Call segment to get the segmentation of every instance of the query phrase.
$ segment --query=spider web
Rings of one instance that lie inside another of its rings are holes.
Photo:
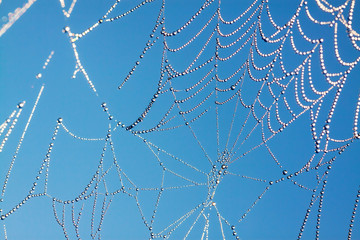
[[[356,213],[360,195],[357,174],[356,150],[360,136],[358,125],[360,98],[357,80],[360,45],[356,22],[358,7],[355,0],[349,0],[334,4],[324,0],[291,2],[263,1],[243,2],[214,0],[177,2],[163,0],[90,2],[91,7],[80,1],[60,1],[56,8],[68,25],[62,28],[63,35],[51,37],[50,48],[41,50],[47,57],[40,72],[33,75],[32,90],[24,89],[1,101],[6,103],[1,114],[3,122],[0,126],[1,175],[3,180],[0,205],[5,239],[17,236],[16,228],[29,221],[36,231],[28,230],[32,239],[44,239],[59,236],[69,239],[305,239],[311,237],[329,239],[351,239],[360,236],[356,229]],[[31,7],[45,3],[29,1],[9,15],[0,31],[1,38],[13,34],[14,25]],[[54,24],[52,28],[59,30],[59,24]]]

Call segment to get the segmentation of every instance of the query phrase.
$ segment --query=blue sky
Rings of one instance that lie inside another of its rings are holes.
[[[14,111],[22,111],[12,132],[6,127],[0,137],[4,144],[0,157],[0,171],[3,200],[0,204],[5,219],[1,222],[6,230],[0,230],[1,238],[16,239],[78,239],[77,234],[83,239],[147,239],[151,237],[175,239],[237,239],[297,239],[310,203],[314,202],[301,239],[315,238],[318,215],[321,211],[320,239],[343,239],[347,237],[360,180],[358,170],[359,140],[354,137],[354,122],[359,93],[357,60],[360,56],[347,34],[351,25],[355,35],[359,32],[359,6],[353,1],[308,1],[306,8],[303,1],[270,0],[266,2],[253,1],[199,1],[185,0],[147,1],[130,14],[113,21],[108,20],[137,6],[141,1],[121,0],[101,24],[97,23],[116,1],[77,0],[70,17],[65,17],[60,1],[37,0],[0,38],[0,124]],[[1,26],[8,22],[8,14],[27,2],[3,0],[0,5]],[[260,29],[268,37],[276,31],[266,15],[267,5],[274,22],[283,30],[268,40],[261,38]],[[46,194],[28,199],[14,211],[10,211],[27,197],[35,182],[34,194]],[[351,239],[360,239],[356,217]],[[317,19],[326,23],[322,25],[310,21],[305,8]],[[326,13],[319,7],[320,3],[335,10],[334,14]],[[298,29],[297,20],[307,38],[315,40],[309,44]],[[336,45],[343,61],[351,63],[344,67],[336,55]],[[95,24],[95,28],[80,38],[76,36]],[[291,46],[291,38],[298,50],[308,53],[298,55]],[[264,53],[276,53],[267,57],[259,56],[255,48]],[[11,160],[15,159],[7,182],[7,175]],[[354,11],[352,23],[348,19],[350,8]],[[252,59],[256,66],[268,66],[261,70],[255,70]],[[71,1],[65,1],[65,12],[71,5]],[[324,69],[335,76],[324,77]],[[235,19],[232,24],[222,23],[219,13],[225,22]],[[168,47],[179,51],[164,50],[164,41]],[[164,37],[162,29],[174,35]],[[44,69],[44,63],[52,52],[51,58]],[[16,104],[27,101],[20,110]],[[344,4],[344,11],[335,8]],[[298,8],[300,13],[291,21]],[[237,19],[249,7],[248,13]],[[77,224],[79,211],[83,215]],[[333,39],[337,30],[337,44]],[[8,141],[3,140],[8,131]]]

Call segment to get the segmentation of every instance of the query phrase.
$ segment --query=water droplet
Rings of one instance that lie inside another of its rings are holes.
[[[22,108],[24,106],[25,102],[22,102],[17,105],[18,108]]]

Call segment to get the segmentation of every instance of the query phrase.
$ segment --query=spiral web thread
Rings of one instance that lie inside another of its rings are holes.
[[[149,238],[170,238],[191,217],[195,217],[181,236],[187,239],[196,225],[203,224],[201,239],[212,239],[212,225],[218,225],[223,239],[228,238],[240,239],[235,225],[241,224],[272,187],[284,181],[293,182],[294,186],[313,193],[296,237],[301,240],[313,208],[320,213],[323,205],[327,181],[332,165],[349,146],[359,139],[358,122],[360,107],[360,95],[354,110],[352,135],[342,139],[335,139],[331,134],[331,129],[336,128],[331,121],[349,75],[360,60],[359,34],[353,28],[353,17],[356,0],[348,0],[336,7],[324,0],[313,0],[328,20],[318,20],[312,13],[307,1],[300,1],[295,12],[284,25],[278,25],[272,17],[268,1],[253,1],[244,12],[230,21],[222,13],[222,1],[206,0],[183,25],[173,31],[166,28],[166,1],[162,0],[158,15],[145,47],[126,77],[119,84],[118,88],[121,92],[132,79],[142,60],[154,45],[161,45],[163,50],[157,89],[147,106],[132,123],[120,122],[105,102],[101,105],[109,120],[108,132],[104,133],[104,137],[90,138],[79,136],[66,126],[66,119],[58,118],[46,155],[28,195],[11,209],[2,209],[1,216],[3,222],[33,198],[43,197],[52,199],[52,206],[55,220],[63,231],[66,239],[80,238],[82,234],[79,227],[85,204],[91,204],[90,238],[100,240],[102,228],[113,199],[125,196],[135,201],[144,225],[149,231]],[[47,190],[51,153],[56,146],[56,138],[59,133],[67,134],[81,141],[96,141],[104,145],[97,169],[82,192],[72,199],[60,199],[50,195]],[[136,185],[134,179],[126,174],[118,160],[112,136],[119,131],[127,132],[142,142],[154,156],[162,172],[162,181],[158,186],[148,187]],[[269,142],[304,115],[310,115],[310,131],[315,145],[310,159],[304,160],[301,168],[288,172],[281,161],[271,149]],[[215,203],[216,189],[227,175],[235,176],[264,184],[263,190],[243,214],[239,215],[237,222],[230,222]],[[154,223],[161,220],[156,217],[158,207],[163,204],[161,196],[168,191],[187,189],[195,187],[207,189],[207,194],[202,202],[194,204],[194,208],[170,222],[162,229],[154,229]],[[196,167],[186,159],[176,156],[146,137],[156,132],[166,132],[181,129],[190,132],[204,155],[205,168]],[[118,16],[110,17],[121,1],[117,0],[99,20],[82,32],[74,34],[68,26],[62,30],[69,38],[76,62],[73,78],[80,74],[84,76],[92,92],[99,98],[95,85],[82,62],[77,49],[78,44],[94,30],[135,13],[140,9],[159,0],[146,0]],[[280,171],[278,179],[265,179],[239,174],[239,169],[231,168],[234,164],[259,148],[265,149]],[[217,155],[215,160],[197,133],[196,123],[205,118],[215,118],[216,126],[210,131],[216,131]],[[25,106],[25,100],[16,107],[0,126],[1,152],[4,148]],[[47,89],[42,85],[10,164],[2,186],[1,198],[5,200],[7,184],[33,115],[42,94]],[[180,69],[172,62],[181,52],[194,45],[197,39],[205,34],[209,35],[202,45],[196,45],[197,52],[188,66]],[[149,128],[142,128],[143,124],[149,118],[153,108],[163,96],[170,96],[174,100],[162,115],[157,114],[158,123]],[[312,39],[305,30],[304,19],[317,25],[332,29],[333,35],[328,39]],[[153,209],[153,215],[148,219],[143,212],[139,197],[144,190],[158,193]],[[346,35],[352,46],[352,61],[343,60],[338,39],[341,34]],[[177,162],[201,177],[202,183],[175,169],[168,168],[166,162],[170,159]],[[333,41],[332,47],[338,66],[328,68],[324,44],[328,41]],[[120,188],[109,192],[107,175],[114,170],[119,176]],[[302,185],[297,177],[316,172],[315,186]],[[360,193],[360,189],[356,196],[347,236],[351,239]],[[229,126],[223,128],[221,110],[230,105],[232,109]],[[169,173],[188,184],[166,187],[166,177]],[[64,0],[59,0],[65,17],[69,18],[76,4],[76,0],[66,9]],[[179,37],[191,26],[197,26],[199,30],[183,42]],[[294,67],[289,67],[286,61],[287,52],[291,52],[300,63]],[[260,141],[242,148],[257,131],[261,132]],[[316,213],[315,239],[320,238],[320,225],[321,215]],[[105,169],[104,156],[109,149],[114,163]],[[242,59],[236,62],[234,71],[223,73],[222,69],[228,65],[234,66],[233,60],[241,55]],[[211,17],[199,28],[197,21],[206,12]],[[246,84],[256,88],[254,93],[248,101]],[[185,77],[194,78],[193,84],[185,85],[181,82]],[[42,67],[44,71],[54,54],[53,50]],[[216,214],[218,222],[210,222],[210,215]],[[72,222],[65,221],[65,214],[71,214]],[[319,117],[325,110],[327,115],[324,120]],[[5,239],[10,234],[4,226]],[[44,180],[43,186],[38,184],[40,178]],[[40,72],[35,78],[43,77]],[[34,193],[41,187],[41,193]],[[266,52],[262,48],[273,49]],[[312,77],[317,70],[319,75]]]

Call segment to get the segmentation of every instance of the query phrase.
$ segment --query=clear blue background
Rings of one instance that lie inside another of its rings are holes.
[[[106,137],[109,123],[116,125],[101,108],[101,103],[106,102],[114,118],[129,125],[136,120],[149,103],[157,89],[162,55],[162,36],[156,32],[160,39],[148,52],[130,80],[121,90],[117,89],[139,57],[149,37],[161,5],[161,0],[147,4],[132,14],[111,23],[104,23],[77,42],[79,57],[99,93],[98,98],[92,91],[81,73],[71,79],[76,63],[69,39],[61,30],[68,25],[74,33],[82,32],[97,21],[114,2],[109,0],[78,0],[70,18],[64,18],[59,1],[38,0],[0,39],[0,117],[1,123],[15,109],[18,102],[27,101],[24,110],[0,157],[0,174],[2,182],[40,88],[44,84],[45,88],[16,161],[1,208],[6,213],[27,195],[45,155],[58,117],[62,117],[65,125],[76,135],[91,138]],[[273,184],[242,222],[237,222],[268,185],[268,181],[281,178],[283,169],[279,168],[264,147],[260,147],[228,167],[230,172],[264,180],[260,182],[229,175],[225,176],[218,188],[214,199],[221,214],[234,226],[241,239],[296,239],[311,198],[312,192],[300,188],[289,181]],[[60,128],[51,157],[48,192],[51,196],[66,200],[75,198],[86,186],[97,168],[105,141],[77,141]],[[360,181],[359,168],[359,144],[357,140],[336,160],[329,175],[322,211],[320,239],[345,239],[355,198]],[[139,188],[160,188],[162,172],[155,155],[143,141],[120,127],[112,135],[117,159],[121,167]],[[3,222],[6,226],[8,239],[64,239],[64,235],[53,215],[51,198],[44,197],[32,199]],[[308,111],[267,144],[288,172],[293,173],[302,167],[314,153],[314,144],[310,131],[310,120]],[[150,232],[143,223],[134,199],[120,193],[113,198],[100,232],[103,239],[149,239]],[[212,169],[187,125],[176,129],[141,135],[162,149],[207,173]],[[197,186],[163,191],[153,229],[157,233],[206,199],[207,186]],[[359,66],[350,73],[330,127],[334,138],[352,137],[353,122],[359,87]],[[212,161],[217,159],[215,99],[214,96],[191,116],[193,117],[210,106],[209,112],[190,125]],[[199,8],[204,2],[191,0],[168,0],[165,7],[166,29],[170,32],[182,26]],[[303,29],[313,39],[324,38],[326,66],[336,72],[340,68],[334,56],[333,45],[333,29],[327,26],[321,27],[309,22],[302,11]],[[181,72],[190,64],[209,36],[216,23],[216,18],[194,42],[182,51],[167,54],[170,63]],[[178,36],[166,38],[171,47],[181,46],[202,27],[215,11],[218,5],[216,1]],[[168,90],[157,99],[145,121],[135,129],[149,129],[158,122],[173,102],[173,95]],[[280,25],[285,24],[294,13],[300,1],[269,0],[269,6],[275,21]],[[225,144],[236,102],[232,101],[219,107],[221,152]],[[158,157],[171,169],[198,182],[206,183],[205,176],[176,162],[161,152]],[[251,1],[222,0],[221,13],[228,20],[237,17],[250,5]],[[159,191],[139,190],[139,201],[146,218],[150,220]],[[227,77],[248,57],[248,46],[229,62],[219,63],[219,77]],[[171,81],[175,89],[184,89],[199,81],[214,63],[203,70]],[[84,213],[80,225],[81,239],[90,239],[90,227],[93,198],[84,202]],[[340,52],[348,62],[360,55],[350,45],[343,28],[339,27]],[[209,239],[221,239],[221,231],[215,209],[210,207],[205,212],[210,214]],[[297,177],[296,181],[312,189],[316,187],[316,173],[322,174],[326,170],[324,166]],[[248,103],[252,102],[260,84],[252,82],[247,74],[242,94]],[[284,52],[285,66],[291,69],[300,64],[301,57],[294,55],[287,39]],[[236,134],[249,111],[239,104],[230,142],[234,141]],[[313,239],[315,235],[317,201],[307,224],[303,239]],[[171,235],[171,239],[182,239],[197,216],[198,210]],[[258,128],[240,149],[239,156],[261,142],[261,133]],[[4,16],[26,2],[3,0],[0,6],[0,16]],[[137,5],[140,1],[123,0],[109,16],[116,16]],[[164,187],[183,186],[190,183],[166,172]],[[121,183],[113,170],[105,179],[111,192],[120,189]],[[213,82],[192,101],[182,105],[185,110],[193,107],[215,87]],[[200,239],[204,229],[204,217],[200,218],[187,239]],[[75,239],[71,218],[71,205],[66,205],[66,223],[70,239]],[[200,58],[199,64],[214,55],[215,44],[214,37]],[[330,94],[321,110],[319,124],[321,128],[334,95]],[[318,18],[329,19],[311,0],[308,6]],[[175,108],[169,116],[177,116],[168,126],[185,125]],[[329,87],[314,69],[313,75],[319,89]],[[109,146],[105,153],[104,166],[110,166],[113,161]],[[51,51],[56,51],[46,70],[42,70],[42,65]],[[359,27],[359,5],[355,6],[354,28]],[[294,32],[295,39],[299,39],[299,49],[310,49],[308,45]],[[357,219],[352,239],[360,239],[358,219]],[[231,228],[223,223],[227,240],[232,238]],[[101,200],[98,201],[95,229],[101,212]],[[314,68],[319,67],[319,58],[316,52],[313,58]],[[259,42],[266,53],[275,48]],[[225,40],[221,39],[221,44],[230,43],[241,35]],[[222,26],[223,32],[230,32],[235,26]],[[240,45],[220,53],[225,57]],[[274,32],[269,24],[264,23],[266,33]],[[286,93],[289,99],[295,95],[292,87]],[[252,117],[245,129],[249,131],[254,124]],[[225,99],[234,93],[230,91],[219,96]],[[40,179],[36,193],[41,191],[43,184]],[[61,216],[62,204],[57,204],[58,215]],[[190,94],[179,92],[179,99],[184,98]],[[337,6],[344,1],[329,1]],[[267,61],[257,58],[259,65]],[[81,209],[82,201],[74,207]],[[328,154],[326,160],[337,154]],[[71,4],[66,0],[66,10]],[[35,77],[41,71],[42,78]]]

